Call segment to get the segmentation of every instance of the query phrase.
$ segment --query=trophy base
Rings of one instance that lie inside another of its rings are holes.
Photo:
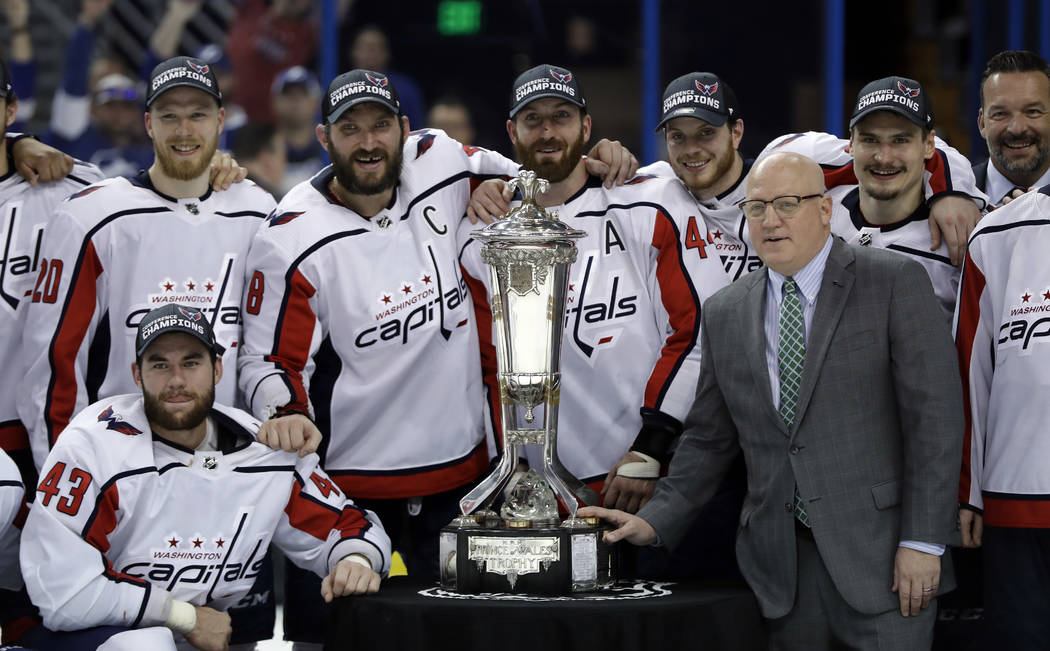
[[[619,563],[618,548],[602,541],[603,528],[599,526],[575,527],[522,528],[501,526],[492,528],[462,528],[452,525],[442,528],[439,544],[441,583],[443,588],[462,593],[511,593],[555,596],[599,590],[612,586],[618,577]]]

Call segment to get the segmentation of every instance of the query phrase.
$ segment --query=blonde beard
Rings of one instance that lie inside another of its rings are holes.
[[[217,137],[208,142],[203,143],[201,147],[201,159],[177,161],[171,153],[168,144],[161,145],[154,141],[155,158],[163,174],[174,180],[183,181],[190,181],[198,178],[208,170],[217,147]]]

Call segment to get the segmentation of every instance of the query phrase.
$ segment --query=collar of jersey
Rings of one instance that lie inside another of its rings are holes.
[[[926,201],[921,202],[917,208],[905,219],[886,225],[876,225],[868,223],[861,212],[859,204],[859,185],[841,199],[842,205],[848,209],[851,221],[857,230],[861,230],[865,228],[876,228],[882,232],[890,232],[903,227],[912,222],[919,221],[926,221],[929,216],[929,209]]]
[[[133,185],[147,189],[156,194],[164,199],[173,203],[179,203],[181,200],[165,194],[158,190],[154,185],[148,173],[148,170],[140,170],[137,174],[126,177]],[[210,185],[205,194],[199,197],[197,201],[204,202],[209,198],[213,191]]]

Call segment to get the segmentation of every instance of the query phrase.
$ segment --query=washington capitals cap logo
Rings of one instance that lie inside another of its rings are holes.
[[[897,81],[897,86],[900,91],[905,95],[913,98],[918,96],[920,91],[919,87],[911,88],[907,86],[900,81]]]
[[[717,92],[719,84],[720,83],[716,82],[711,84],[702,84],[699,80],[695,80],[695,85],[698,90],[705,95],[712,95]]]
[[[549,74],[558,81],[567,84],[571,82],[574,76],[569,72],[563,74],[551,69]]]
[[[366,72],[365,75],[368,80],[373,84],[380,87],[384,87],[388,85],[388,80],[385,76],[368,72]]]
[[[176,306],[181,315],[187,319],[193,321],[199,321],[201,317],[202,313],[199,311],[194,311],[192,312],[185,309],[181,306]]]
[[[209,73],[210,67],[208,64],[200,65],[191,60],[186,60],[186,64],[192,69],[200,74],[205,75]]]

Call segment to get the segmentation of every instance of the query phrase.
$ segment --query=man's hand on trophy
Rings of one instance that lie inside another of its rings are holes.
[[[500,217],[507,215],[510,211],[510,201],[513,197],[514,191],[512,187],[501,179],[490,179],[479,184],[472,194],[468,203],[467,216],[471,223],[475,224],[480,221],[486,224],[492,223]]]
[[[601,177],[606,188],[610,188],[614,185],[623,185],[628,179],[633,178],[639,166],[637,158],[625,147],[618,141],[611,141],[603,138],[596,143],[588,153],[585,163],[585,168],[590,175]]]
[[[322,435],[314,423],[304,415],[295,413],[273,418],[262,423],[257,435],[257,440],[273,449],[291,452],[298,452],[300,459],[316,451],[321,443]]]
[[[640,517],[617,510],[608,509],[600,507],[586,506],[577,510],[577,517],[597,517],[613,525],[617,529],[604,533],[604,540],[610,544],[622,540],[640,546],[650,545],[657,542],[657,534],[650,524]]]
[[[652,497],[659,474],[660,464],[655,458],[640,452],[628,451],[612,468],[605,479],[602,491],[604,505],[631,513],[635,513]]]
[[[336,597],[354,594],[373,594],[379,591],[381,579],[380,575],[371,569],[371,565],[365,556],[355,553],[347,556],[340,560],[330,574],[323,579],[322,583],[321,592],[325,602],[329,603]]]

